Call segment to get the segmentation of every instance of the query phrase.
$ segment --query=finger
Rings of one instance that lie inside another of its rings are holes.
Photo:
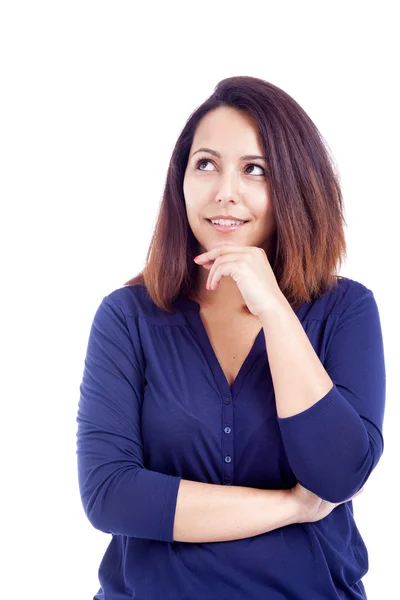
[[[203,262],[198,266],[203,266],[208,263],[214,263],[221,264],[232,261],[245,260],[252,259],[252,256],[248,254],[241,252],[243,253],[227,253],[223,255],[218,256],[214,258],[208,258],[208,261]]]
[[[212,268],[213,262],[214,261],[210,261],[206,263],[201,265],[203,267],[208,270]]]
[[[211,283],[212,275],[214,268],[214,264],[211,264],[209,268],[210,270],[206,283],[206,289],[208,290],[212,289],[210,287]]]
[[[200,265],[211,271],[210,272],[206,282],[206,289],[209,289],[215,272],[218,267],[219,266],[227,263],[236,262],[243,259],[245,255],[237,253],[233,253],[231,254],[227,254],[216,257],[216,259],[207,261],[207,262]],[[225,275],[227,273],[222,273]]]
[[[234,279],[233,275],[237,270],[238,266],[236,265],[237,261],[228,261],[223,264],[221,263],[213,265],[213,267],[209,275],[209,279],[210,289],[216,289],[219,282],[223,276],[230,276]]]
[[[208,262],[210,260],[215,260],[219,256],[221,256],[227,253],[231,253],[232,251],[237,252],[241,252],[243,249],[243,247],[230,244],[225,244],[223,245],[217,246],[211,250],[199,256],[198,260],[195,262],[201,263],[204,261]],[[249,247],[244,247],[247,249]]]
[[[214,260],[211,260],[204,264],[205,267],[210,270],[206,283],[206,289],[210,290],[211,288],[213,278],[217,268],[221,263],[221,259],[223,263],[224,262],[228,262],[228,255],[223,256],[225,257],[218,257]]]

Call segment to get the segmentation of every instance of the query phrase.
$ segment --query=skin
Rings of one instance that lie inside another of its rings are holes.
[[[260,247],[267,243],[268,253],[270,249],[269,243],[276,226],[270,195],[266,161],[261,159],[239,160],[242,155],[263,155],[261,141],[256,124],[252,117],[233,108],[224,106],[207,113],[198,124],[193,140],[184,177],[183,188],[188,221],[195,237],[199,241],[198,254],[204,253],[222,244]],[[197,298],[202,306],[218,311],[231,314],[242,314],[245,303],[235,282],[229,277],[223,277],[219,283],[218,288],[211,292],[205,289],[208,276],[207,269],[200,267],[198,271],[197,290]],[[231,214],[249,222],[242,228],[228,234],[221,233],[212,228],[206,219],[219,214]],[[198,149],[205,147],[220,153],[221,159],[205,151],[195,153]]]
[[[288,491],[295,499],[300,507],[297,522],[301,523],[306,522],[316,522],[326,517],[335,508],[345,502],[334,503],[324,500],[305,488],[298,482],[295,487],[288,490]],[[344,502],[352,500],[364,491],[364,487],[362,487],[356,494]]]

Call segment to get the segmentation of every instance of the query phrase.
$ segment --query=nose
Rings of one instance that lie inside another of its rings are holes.
[[[231,170],[225,170],[218,179],[218,182],[216,188],[216,199],[223,199],[226,201],[233,200],[237,202],[239,198],[240,188],[240,181],[239,174],[233,169]]]

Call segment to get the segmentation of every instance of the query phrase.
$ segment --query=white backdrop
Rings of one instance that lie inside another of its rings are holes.
[[[398,516],[399,407],[398,394],[398,282],[399,128],[398,29],[394,2],[268,2],[184,2],[144,3],[121,1],[3,1],[0,10],[0,104],[2,291],[1,296],[2,386],[2,552],[2,597],[15,599],[90,600],[99,588],[97,570],[111,537],[94,529],[86,518],[79,497],[76,462],[76,416],[84,358],[91,322],[102,297],[120,286],[142,268],[163,189],[168,164],[175,141],[189,114],[210,94],[220,79],[238,74],[264,78],[292,95],[312,118],[330,146],[339,168],[346,210],[348,259],[341,273],[373,289],[380,311],[386,354],[387,392],[384,454],[361,496],[354,500],[355,519],[369,551],[370,570],[363,580],[370,600],[392,599],[397,594],[399,521]]]

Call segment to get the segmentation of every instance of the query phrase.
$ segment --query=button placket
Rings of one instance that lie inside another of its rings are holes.
[[[231,485],[234,479],[233,475],[234,453],[232,427],[233,429],[233,404],[231,398],[227,397],[223,398],[222,423],[222,483],[225,485]]]

